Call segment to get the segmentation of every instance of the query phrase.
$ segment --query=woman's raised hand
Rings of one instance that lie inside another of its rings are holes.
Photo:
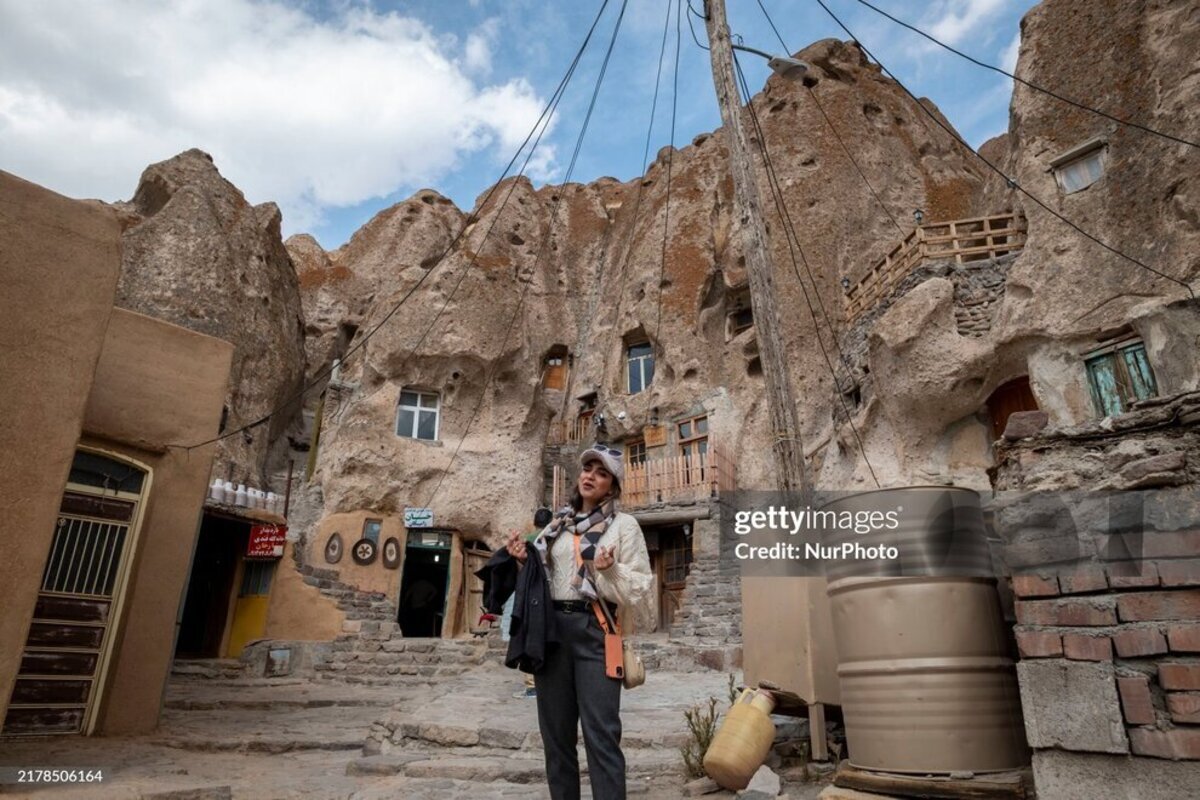
[[[527,546],[519,530],[516,530],[511,533],[506,546],[509,553],[512,557],[522,564],[526,561],[527,555]]]
[[[602,571],[611,567],[615,561],[614,554],[614,546],[603,546],[598,548],[594,558],[594,565],[596,569]]]

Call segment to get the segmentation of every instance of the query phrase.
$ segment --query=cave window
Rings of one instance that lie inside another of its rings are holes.
[[[366,519],[363,524],[362,535],[362,539],[368,539],[377,545],[379,544],[382,524],[382,519]]]
[[[647,459],[647,447],[644,440],[635,440],[627,443],[626,448],[628,457],[626,463],[630,465],[639,465],[645,463]]]
[[[727,338],[731,338],[754,326],[754,317],[752,305],[748,289],[742,289],[730,298],[726,320]]]
[[[543,367],[543,388],[549,390],[562,390],[566,388],[569,359],[568,351],[563,346],[554,346],[546,356]]]
[[[1107,158],[1107,145],[1103,139],[1092,139],[1070,150],[1052,161],[1051,166],[1059,186],[1066,195],[1082,190],[1099,180],[1104,175]]]
[[[1121,341],[1091,352],[1084,357],[1092,396],[1097,412],[1104,416],[1112,416],[1126,412],[1133,402],[1157,396],[1158,390],[1143,340],[1135,338]]]
[[[630,394],[636,394],[646,389],[653,379],[654,373],[654,362],[653,349],[649,341],[629,346],[627,350],[627,364],[628,390]]]
[[[428,393],[409,390],[401,391],[398,408],[396,430],[398,436],[430,441],[436,441],[438,437],[440,410],[440,395],[436,393]]]
[[[708,422],[706,414],[678,422],[677,427],[679,451],[685,460],[685,482],[691,483],[695,480],[704,481],[704,466],[707,459],[708,447]]]

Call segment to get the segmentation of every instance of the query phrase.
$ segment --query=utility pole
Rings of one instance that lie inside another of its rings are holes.
[[[742,222],[742,236],[756,335],[761,353],[779,488],[784,493],[798,492],[805,506],[811,499],[811,488],[805,473],[798,415],[781,334],[773,284],[773,272],[756,179],[751,164],[734,67],[733,49],[723,0],[706,0],[706,24],[714,82],[727,142],[735,193],[735,206]],[[783,647],[789,651],[788,662],[803,662],[808,675],[799,679],[808,688],[774,685],[773,689],[799,690],[807,695],[810,734],[810,753],[813,760],[825,761],[828,757],[824,702],[819,699],[829,682],[836,682],[836,659],[827,646],[832,643],[832,623],[823,579],[800,578],[789,590],[791,614],[796,615],[782,641],[777,631],[771,633],[767,648],[759,640],[752,620],[742,626],[747,669],[758,659],[763,662],[755,671],[768,672],[766,651]],[[774,579],[742,577],[743,615],[778,602],[778,595],[766,585]],[[783,673],[795,674],[789,667]]]
[[[732,44],[723,0],[706,0],[706,23],[714,82],[727,142],[735,192],[735,206],[741,218],[743,247],[748,276],[755,330],[762,358],[774,454],[780,491],[799,492],[806,503],[810,495],[810,486],[805,473],[803,451],[799,436],[800,427],[780,330],[773,283],[773,273],[756,179],[751,165],[734,68]]]

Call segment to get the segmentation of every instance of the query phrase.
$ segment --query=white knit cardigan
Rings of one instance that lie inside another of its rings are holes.
[[[653,592],[654,578],[643,532],[635,517],[618,511],[598,542],[599,547],[614,547],[614,564],[607,569],[595,571],[597,589],[602,597],[617,604],[633,619],[638,630],[650,630],[657,614],[657,602]],[[555,538],[550,554],[550,591],[553,600],[586,600],[570,583],[575,570],[573,535],[565,534]]]

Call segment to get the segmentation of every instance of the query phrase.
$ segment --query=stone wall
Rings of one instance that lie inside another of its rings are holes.
[[[993,473],[998,496],[997,518],[1005,564],[1013,570],[1020,689],[1039,793],[1062,789],[1054,797],[1134,796],[1155,798],[1195,796],[1200,785],[1200,553],[1200,393],[1194,392],[1141,404],[1130,413],[1088,425],[1043,431],[1031,437],[998,444],[998,464]],[[1151,758],[1194,763],[1161,768],[1162,780],[1147,785],[1141,777],[1161,770]],[[1065,787],[1061,774],[1064,769],[1079,776],[1078,783]],[[1060,504],[1070,509],[1070,527],[1064,527]]]

